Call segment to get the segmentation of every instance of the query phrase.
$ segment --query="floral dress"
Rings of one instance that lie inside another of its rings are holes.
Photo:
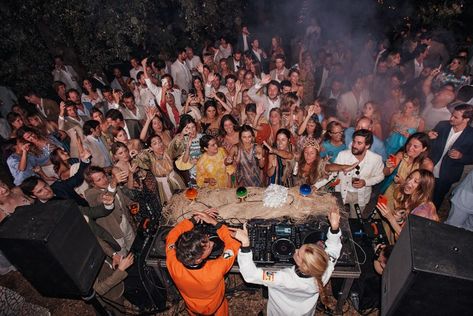
[[[200,157],[196,165],[197,175],[196,180],[198,187],[203,187],[207,185],[210,188],[228,188],[228,173],[226,172],[225,159],[227,155],[224,148],[218,148],[217,154],[211,156],[205,153]],[[212,185],[204,183],[205,178],[212,178],[216,180],[216,184]]]

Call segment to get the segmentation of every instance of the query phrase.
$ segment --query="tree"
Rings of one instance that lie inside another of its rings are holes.
[[[176,47],[188,45],[199,46],[202,40],[210,35],[232,34],[235,19],[240,16],[245,1],[232,0],[165,0],[161,1],[145,0],[46,0],[25,0],[21,1],[7,0],[0,3],[0,18],[2,22],[0,49],[0,57],[4,61],[0,66],[0,84],[12,86],[16,92],[22,93],[25,89],[33,87],[43,93],[50,89],[52,78],[50,73],[52,68],[52,57],[57,54],[62,54],[67,63],[71,63],[81,73],[98,71],[111,64],[127,60],[134,51],[149,54],[166,53],[169,57],[174,55]]]

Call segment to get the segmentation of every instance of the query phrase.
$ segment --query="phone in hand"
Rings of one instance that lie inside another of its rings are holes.
[[[379,195],[378,198],[378,203],[380,204],[387,205],[388,201],[386,197],[387,196],[381,195]]]

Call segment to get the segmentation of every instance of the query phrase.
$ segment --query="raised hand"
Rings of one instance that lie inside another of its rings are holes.
[[[147,57],[145,58],[141,61],[141,65],[143,66],[143,69],[146,69],[147,65],[148,58]]]
[[[256,111],[257,116],[260,115],[262,115],[265,111],[264,104],[260,102],[258,104],[257,102]]]
[[[146,111],[147,120],[151,121],[156,115],[157,111],[157,108],[153,106],[148,106],[147,108],[146,106],[145,113]]]
[[[214,73],[212,71],[208,76],[207,81],[208,83],[212,83],[215,79],[216,77]]]
[[[428,135],[429,139],[434,140],[438,137],[438,132],[432,130],[428,132]]]
[[[242,85],[240,81],[238,79],[235,84],[235,88],[237,92],[241,91],[242,87]]]
[[[340,213],[338,208],[336,207],[331,207],[328,212],[327,216],[330,224],[331,225],[331,229],[335,231],[339,229],[340,217]]]
[[[271,76],[268,74],[269,75],[264,75],[262,79],[261,80],[261,84],[264,85],[268,84],[271,80]]]
[[[243,229],[233,228],[229,228],[229,229],[231,232],[232,237],[241,242],[242,246],[242,247],[246,247],[250,246],[250,244],[248,234],[247,226],[246,222],[243,226]]]

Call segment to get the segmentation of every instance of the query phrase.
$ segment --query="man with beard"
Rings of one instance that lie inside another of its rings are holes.
[[[350,218],[356,217],[354,206],[357,203],[362,210],[369,202],[373,186],[381,182],[384,178],[383,170],[384,166],[381,156],[369,150],[373,142],[373,135],[371,131],[364,129],[360,129],[353,133],[351,148],[340,152],[335,161],[336,164],[351,165],[358,162],[359,164],[352,171],[345,173],[340,171],[338,175],[341,183],[337,186],[336,190],[341,193],[344,204],[350,204]]]
[[[78,115],[83,116],[90,118],[90,111],[92,107],[92,103],[84,104],[82,103],[80,94],[78,90],[74,89],[69,89],[66,93],[67,100],[70,101],[76,105]]]

